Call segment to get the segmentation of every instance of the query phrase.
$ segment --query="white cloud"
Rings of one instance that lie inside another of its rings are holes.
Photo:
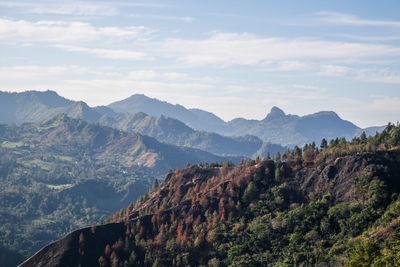
[[[317,86],[311,85],[297,84],[293,84],[292,87],[296,89],[306,90],[309,91],[322,92],[326,92],[327,90],[328,89]]]
[[[63,15],[80,16],[91,17],[114,16],[119,15],[121,8],[137,7],[158,8],[162,8],[167,7],[164,5],[141,2],[117,2],[119,1],[96,3],[97,2],[71,1],[44,1],[36,0],[38,1],[30,2],[0,1],[0,7],[15,8],[19,13],[28,14],[35,14],[42,15],[46,14]]]
[[[361,41],[391,41],[400,40],[400,36],[398,35],[380,36],[365,36],[350,34],[341,34],[337,36]]]
[[[400,72],[398,71],[393,71],[386,69],[362,69],[357,72],[356,79],[368,82],[387,83],[400,84]]]
[[[65,74],[84,74],[89,72],[88,68],[80,66],[75,65],[63,66],[47,66],[30,65],[26,66],[18,66],[4,67],[0,67],[0,80],[14,80],[18,81],[27,80],[36,80],[47,79],[55,77],[65,76]]]
[[[151,80],[157,77],[158,75],[155,71],[149,70],[143,70],[139,71],[133,71],[128,74],[128,78],[134,80]]]
[[[356,16],[351,15],[347,14],[330,12],[324,11],[323,11],[315,13],[320,21],[327,22],[333,24],[351,25],[358,26],[379,26],[400,27],[400,21],[377,20],[369,20],[361,19]]]
[[[152,33],[152,30],[143,26],[119,27],[95,27],[88,23],[84,22],[49,21],[43,21],[33,22],[22,20],[18,20],[0,19],[0,40],[11,40],[21,42],[66,42],[89,41],[97,40],[103,38],[139,39]]]
[[[76,52],[80,52],[84,53],[91,54],[98,57],[117,60],[150,60],[151,58],[147,56],[147,54],[143,52],[139,52],[127,50],[106,49],[94,48],[88,48],[76,46],[68,45],[56,44],[58,45],[52,45],[52,47],[63,49],[67,51]]]
[[[150,19],[162,20],[177,21],[189,23],[194,21],[194,19],[195,18],[186,16],[187,17],[169,16],[160,15],[144,14],[131,14],[130,16],[135,18]]]
[[[188,75],[184,73],[170,72],[166,72],[162,74],[164,75],[163,76],[168,79],[171,80],[177,80],[188,79],[189,77]]]
[[[118,9],[113,6],[105,4],[87,3],[89,2],[70,1],[66,2],[60,1],[46,2],[40,1],[36,1],[36,3],[24,2],[14,2],[4,1],[0,2],[0,6],[12,8],[16,8],[20,9],[21,13],[32,14],[50,14],[63,15],[86,16],[113,16],[118,14]]]
[[[348,74],[350,70],[350,68],[345,66],[333,65],[325,65],[321,66],[321,72],[319,72],[320,75],[335,76],[344,76]]]
[[[400,114],[400,98],[396,98],[382,97],[384,98],[379,98],[374,100],[372,104],[372,108],[377,111],[382,112],[388,112],[393,113]]]
[[[299,61],[285,60],[281,61],[277,60],[279,61],[264,61],[258,64],[261,68],[260,71],[275,72],[275,71],[280,72],[302,71],[309,69],[313,65],[309,63],[303,61]]]
[[[133,71],[128,73],[128,78],[134,80],[151,80],[160,79],[172,81],[192,81],[211,82],[215,81],[215,80],[209,77],[192,77],[185,73],[177,72],[159,72],[152,70],[139,70],[137,71]]]
[[[389,57],[400,56],[400,48],[395,46],[355,43],[297,39],[273,38],[261,37],[245,33],[241,34],[231,33],[212,33],[209,38],[201,40],[169,39],[164,42],[163,47],[169,56],[189,65],[203,65],[212,64],[221,66],[240,65],[256,65],[271,61],[282,61],[295,62],[301,59],[310,59],[314,60],[325,59]]]

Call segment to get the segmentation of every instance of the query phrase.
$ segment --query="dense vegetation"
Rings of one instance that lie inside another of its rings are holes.
[[[380,266],[399,266],[400,196],[400,126],[389,125],[383,133],[367,138],[364,134],[350,142],[343,139],[334,140],[329,144],[323,140],[321,149],[312,144],[307,145],[302,149],[296,148],[281,155],[277,154],[273,161],[268,154],[264,160],[244,161],[237,167],[232,167],[227,164],[214,168],[197,165],[169,173],[161,186],[155,184],[151,190],[134,204],[128,206],[108,219],[106,224],[74,232],[56,245],[50,245],[24,264],[28,266],[48,262],[74,265],[127,266],[290,266],[332,265],[367,266],[373,264]],[[106,236],[102,232],[114,232],[114,236]],[[58,250],[60,246],[67,252],[62,253]]]
[[[151,138],[132,133],[127,133],[107,127],[87,123],[83,121],[71,119],[64,115],[59,115],[36,124],[10,125],[0,125],[0,261],[3,266],[13,266],[46,244],[59,238],[68,232],[105,219],[111,214],[133,202],[148,190],[155,178],[162,178],[169,169],[178,166],[183,167],[189,159],[193,162],[228,160],[204,152],[162,144]]]

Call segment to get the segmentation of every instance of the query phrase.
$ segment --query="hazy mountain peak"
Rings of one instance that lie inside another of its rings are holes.
[[[141,94],[134,94],[127,98],[128,99],[133,100],[136,99],[145,99],[147,100],[152,98],[145,96],[147,95]]]
[[[271,109],[270,113],[267,115],[266,119],[272,119],[282,117],[286,115],[284,111],[281,109],[275,106],[274,105]]]
[[[322,111],[318,112],[308,115],[310,117],[326,117],[337,118],[341,119],[340,118],[336,112],[332,111]]]

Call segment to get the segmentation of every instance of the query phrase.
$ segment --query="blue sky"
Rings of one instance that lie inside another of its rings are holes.
[[[142,1],[0,1],[0,90],[7,91],[42,90],[52,89],[67,98],[86,101],[90,106],[103,105],[139,93],[188,107],[208,110],[226,120],[241,117],[252,119],[263,119],[272,106],[278,106],[287,113],[303,115],[322,110],[334,110],[342,117],[363,127],[400,121],[400,1]]]

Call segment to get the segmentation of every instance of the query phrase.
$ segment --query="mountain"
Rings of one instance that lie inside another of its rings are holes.
[[[29,91],[18,93],[0,92],[0,123],[14,123],[19,124],[27,122],[39,122],[51,116],[64,113],[73,118],[78,118],[90,122],[97,122],[107,109],[106,107],[101,107],[94,109],[88,106],[85,102],[79,101],[77,102],[63,98],[53,91],[47,91],[42,92],[38,91]],[[107,114],[113,113],[110,109]]]
[[[119,129],[137,131],[159,138],[163,141],[179,145],[186,145],[191,147],[203,149],[211,153],[256,156],[254,148],[256,141],[253,136],[251,141],[246,135],[257,136],[262,142],[287,146],[302,145],[315,141],[318,145],[323,138],[332,139],[343,137],[350,139],[359,135],[365,130],[367,134],[373,135],[378,131],[382,131],[384,127],[373,127],[362,129],[351,123],[340,118],[334,111],[324,111],[304,116],[290,115],[285,114],[280,108],[273,107],[268,115],[262,120],[250,120],[239,118],[226,122],[209,112],[198,109],[187,109],[180,105],[175,105],[142,95],[133,95],[126,99],[104,106],[91,108],[86,103],[68,100],[51,91],[41,92],[29,91],[21,93],[14,93],[0,92],[0,123],[11,123],[38,122],[54,115],[64,113],[73,118],[82,119],[89,122],[99,122],[104,125],[115,127]],[[141,112],[157,118],[162,116],[178,120],[198,132],[189,134],[187,128],[183,134],[171,127],[183,127],[177,123],[168,122],[170,127],[162,130],[160,126],[144,125],[154,123],[142,115],[131,116]],[[242,140],[226,139],[221,136],[232,137],[243,136]],[[141,117],[146,120],[142,122],[137,121]],[[227,148],[236,148],[228,151]],[[177,132],[179,136],[173,137]],[[239,148],[235,143],[240,143]],[[217,140],[222,140],[219,144]],[[230,142],[233,146],[228,145]]]
[[[66,108],[74,102],[59,96],[56,92],[52,91],[41,92],[35,91],[29,91],[18,93],[0,92],[0,123],[12,123],[35,122],[42,120],[58,113],[58,109]]]
[[[224,121],[210,112],[197,109],[187,109],[180,105],[175,105],[156,99],[150,98],[142,94],[135,94],[126,99],[109,104],[108,107],[112,109],[116,112],[134,114],[140,112],[146,113],[146,114],[157,117],[162,115],[180,120],[189,126],[195,129],[213,132],[218,132],[219,127],[224,126]]]
[[[380,135],[366,139],[358,138],[350,142],[341,140],[338,144],[332,143],[321,152],[311,147],[304,153],[297,151],[294,159],[290,156],[284,161],[267,159],[260,161],[252,161],[233,168],[227,165],[211,168],[199,165],[169,173],[159,188],[150,191],[133,205],[129,206],[118,212],[105,223],[75,231],[40,250],[19,266],[97,266],[287,266],[397,266],[400,261],[400,163],[400,126],[388,126]]]
[[[267,150],[273,155],[278,151],[282,153],[287,149],[277,145],[265,144],[258,138],[254,136],[226,137],[215,133],[194,130],[182,122],[162,115],[158,117],[150,116],[140,112],[132,114],[114,112],[111,108],[103,106],[91,108],[85,103],[81,101],[76,102],[65,99],[61,97],[52,91],[40,92],[32,91],[21,93],[1,93],[0,100],[11,105],[0,106],[0,110],[4,112],[2,117],[0,117],[0,122],[7,123],[12,123],[37,122],[57,114],[66,114],[72,118],[81,119],[88,122],[97,122],[103,125],[108,126],[125,131],[135,132],[156,138],[161,142],[200,149],[214,154],[225,155],[232,155],[250,157],[264,156]],[[212,117],[217,121],[216,116],[205,111],[197,110],[191,110],[196,113],[197,118],[202,118],[214,124]],[[179,105],[180,110],[178,113],[185,108]],[[141,97],[147,100],[147,97],[143,96]],[[155,99],[153,102],[158,103]],[[168,106],[169,104],[163,103]]]
[[[303,145],[314,141],[319,144],[324,137],[328,140],[343,137],[350,139],[361,134],[363,130],[357,126],[350,122],[342,119],[333,111],[323,111],[304,116],[288,115],[282,110],[277,107],[273,107],[268,115],[263,120],[249,120],[242,118],[237,118],[227,122],[224,121],[213,114],[199,109],[187,109],[180,105],[175,105],[142,95],[133,95],[130,97],[107,106],[117,112],[133,114],[141,112],[154,116],[159,116],[163,115],[168,117],[177,119],[197,130],[212,132],[227,136],[236,136],[251,135],[259,137],[264,142],[278,144],[285,146]],[[375,130],[381,131],[385,127],[373,127],[365,129],[371,135],[375,134]]]
[[[109,116],[103,116],[98,123],[129,132],[135,132],[153,137],[162,142],[168,143],[181,146],[196,148],[215,154],[222,155],[231,155],[251,157],[264,156],[267,151],[274,155],[278,152],[283,153],[287,148],[277,145],[265,144],[257,137],[248,135],[236,137],[228,137],[213,133],[202,131],[196,131],[180,121],[172,118],[166,117],[162,115],[158,117],[151,116],[141,112],[134,114],[129,114],[117,116],[113,115]]]
[[[96,124],[91,124],[82,120],[72,119],[62,113],[38,123],[25,123],[21,125],[0,125],[0,259],[15,254],[14,258],[22,255],[26,257],[47,243],[60,237],[67,232],[106,219],[109,215],[127,205],[145,193],[156,178],[161,179],[171,169],[184,167],[188,161],[193,163],[229,161],[238,162],[240,158],[218,156],[196,149],[179,147],[159,142],[153,138],[135,133],[129,133]]]
[[[314,141],[318,144],[324,138],[328,140],[340,137],[344,137],[350,139],[361,134],[362,130],[358,127],[350,122],[341,119],[335,112],[329,111],[324,111],[305,116],[287,115],[280,108],[273,107],[268,115],[262,120],[258,121],[254,120],[236,119],[228,122],[228,126],[223,133],[227,135],[234,135],[239,133],[244,134],[248,134],[257,136],[263,140],[268,142],[291,146],[300,145]]]

